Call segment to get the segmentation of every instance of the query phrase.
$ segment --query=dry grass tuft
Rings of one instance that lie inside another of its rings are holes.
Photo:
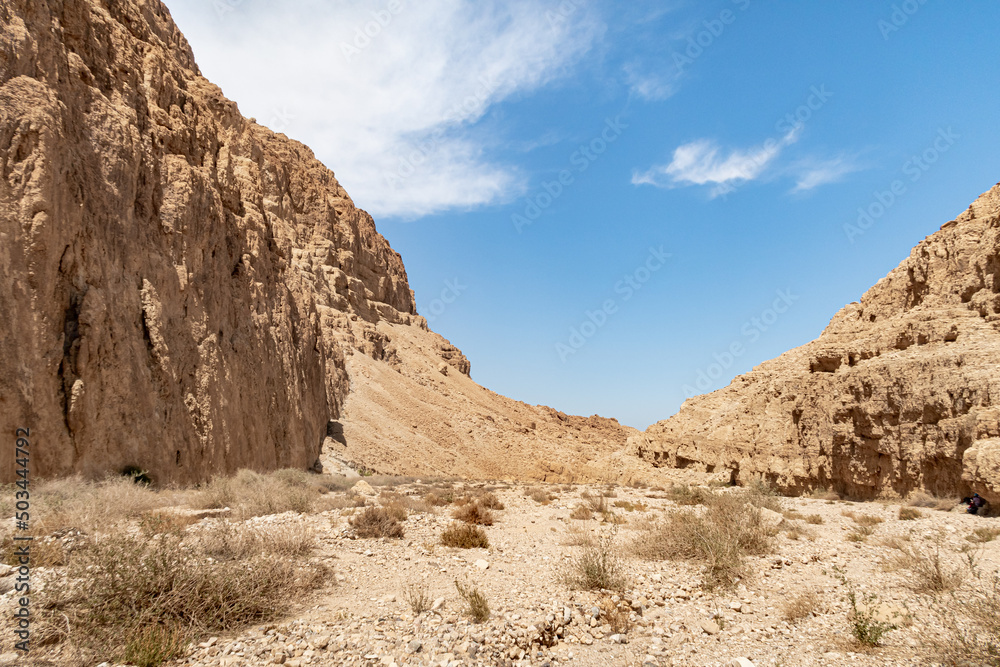
[[[350,526],[356,530],[358,537],[369,538],[385,537],[392,538],[402,538],[404,534],[404,527],[399,523],[398,515],[382,507],[367,507],[363,512],[353,517],[349,521]]]
[[[317,476],[297,470],[285,469],[265,475],[249,470],[241,470],[233,477],[215,477],[200,492],[194,502],[194,506],[205,509],[232,508],[234,518],[243,519],[292,511],[303,513],[308,512],[319,495],[321,486],[314,480]]]
[[[957,504],[953,499],[936,497],[921,490],[918,490],[911,493],[907,499],[907,506],[924,508],[942,511],[951,511]]]
[[[810,616],[815,613],[821,613],[821,601],[816,592],[811,590],[802,592],[788,599],[784,605],[782,612],[784,619],[791,624]]]
[[[965,536],[967,540],[974,543],[986,543],[994,540],[1000,533],[1000,528],[994,528],[983,527],[974,529],[972,534]]]
[[[627,585],[628,581],[624,573],[624,565],[613,534],[600,535],[597,539],[591,537],[583,545],[583,550],[579,557],[573,562],[571,570],[563,577],[565,583],[571,587],[583,590],[623,590]]]
[[[914,520],[922,518],[923,514],[919,510],[912,507],[901,506],[899,509],[898,516],[899,520]]]
[[[490,611],[486,597],[479,589],[471,585],[464,586],[456,580],[455,585],[456,589],[461,597],[465,600],[468,606],[468,614],[475,623],[481,623],[489,619],[490,615]]]
[[[419,615],[431,608],[432,601],[429,593],[425,584],[412,583],[408,585],[405,594],[406,599],[414,615]]]
[[[583,520],[588,520],[592,519],[594,515],[592,510],[588,507],[583,505],[577,505],[570,514],[570,519]]]
[[[655,560],[688,560],[704,564],[704,585],[709,589],[719,587],[728,588],[750,573],[745,559],[746,555],[758,555],[771,552],[774,538],[761,521],[760,509],[768,498],[753,491],[745,492],[724,494],[712,497],[705,511],[682,510],[669,513],[665,521],[656,528],[637,537],[630,548],[640,557]]]
[[[553,496],[546,490],[538,487],[530,487],[524,490],[524,496],[529,497],[536,502],[544,505],[549,503],[553,500]]]
[[[241,523],[232,523],[228,521],[213,521],[194,538],[200,551],[216,560],[245,560],[261,554],[268,554],[291,559],[307,556],[315,548],[316,540],[313,531],[303,522],[278,526],[256,527]]]
[[[504,504],[498,498],[495,493],[487,492],[478,497],[478,502],[485,508],[493,510],[504,510],[505,508]]]
[[[474,525],[459,523],[454,523],[441,533],[441,542],[443,546],[468,549],[471,548],[481,548],[485,549],[489,547],[488,537],[483,529]]]
[[[929,639],[931,649],[941,662],[949,667],[1000,667],[1000,575],[995,574],[988,585],[977,587],[962,598],[954,600],[939,610],[940,620],[946,631]]]
[[[806,522],[810,524],[816,525],[820,525],[824,523],[824,520],[822,516],[818,514],[810,514],[805,517]]]
[[[679,505],[691,506],[705,504],[708,499],[712,497],[711,491],[700,487],[693,487],[686,485],[682,485],[672,484],[670,488],[666,491],[666,498]]]

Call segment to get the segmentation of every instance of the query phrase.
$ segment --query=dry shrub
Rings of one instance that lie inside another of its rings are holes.
[[[649,508],[641,502],[634,502],[621,500],[613,502],[613,506],[623,509],[630,512],[636,511],[645,512]]]
[[[302,471],[288,469],[276,471],[266,475],[245,469],[230,477],[215,477],[203,488],[195,502],[195,506],[206,509],[232,507],[234,518],[243,519],[292,511],[304,513],[310,510],[314,501],[320,494],[319,487],[313,480],[314,476]]]
[[[487,492],[478,497],[478,501],[485,508],[493,510],[504,510],[505,508],[504,504],[498,498],[495,493]]]
[[[918,507],[943,511],[949,511],[955,507],[957,503],[953,499],[936,497],[922,490],[918,490],[911,493],[907,499],[907,505],[914,507]]]
[[[961,598],[953,600],[946,606],[938,609],[941,624],[945,629],[943,633],[929,638],[930,648],[946,667],[1000,667],[1000,575],[995,574],[988,585],[977,587]]]
[[[883,518],[872,515],[864,514],[859,514],[853,511],[842,511],[841,513],[843,516],[851,518],[856,525],[862,527],[873,527],[884,522]],[[871,531],[864,534],[870,535]]]
[[[368,504],[366,499],[362,496],[349,493],[345,494],[335,493],[330,493],[319,498],[313,503],[313,511],[318,513],[333,510],[341,510],[345,509],[366,507]]]
[[[973,568],[974,557],[967,562],[970,564],[949,565],[946,557],[942,555],[941,544],[938,540],[929,550],[903,542],[895,547],[901,552],[895,566],[907,570],[911,573],[906,582],[917,592],[932,594],[937,594],[954,590],[960,586]]]
[[[78,477],[39,482],[32,489],[32,518],[33,528],[40,536],[58,531],[74,529],[89,533],[121,521],[138,518],[146,512],[172,504],[173,500],[168,493],[158,493],[145,484],[136,483],[130,478],[114,476],[99,482],[87,482]]]
[[[83,644],[94,656],[150,665],[174,656],[187,639],[204,633],[226,631],[275,618],[286,608],[288,600],[316,585],[323,577],[316,566],[299,567],[286,557],[260,553],[237,559],[219,560],[209,558],[194,545],[183,545],[181,535],[166,534],[147,537],[118,529],[91,541],[73,554],[65,578],[53,581],[38,594],[43,623],[49,628],[69,626],[67,634]]]
[[[666,497],[677,504],[690,506],[705,504],[708,499],[712,497],[711,492],[701,487],[691,487],[687,485],[682,485],[672,484],[670,488],[666,491]]]
[[[411,609],[416,616],[431,608],[432,600],[425,584],[412,583],[407,586],[405,594],[406,599]]]
[[[423,498],[424,502],[433,507],[448,505],[454,502],[454,494],[441,492],[428,492]]]
[[[901,506],[899,509],[898,516],[899,520],[913,520],[923,517],[922,513],[918,510],[912,507]]]
[[[631,548],[638,556],[653,560],[688,560],[704,564],[704,584],[707,588],[730,587],[739,579],[750,574],[744,558],[748,555],[758,555],[770,552],[773,544],[773,537],[761,521],[760,509],[765,497],[753,491],[712,496],[705,511],[683,510],[671,512],[658,527],[636,538]]]
[[[563,578],[566,585],[583,590],[623,590],[628,582],[624,572],[624,565],[613,534],[600,535],[597,539],[590,538],[583,546],[583,550],[579,557],[573,562],[570,570]]]
[[[471,548],[488,548],[489,544],[488,537],[483,529],[474,525],[459,523],[454,523],[441,533],[441,542],[443,546],[468,549]]]
[[[612,633],[619,634],[627,634],[632,627],[631,614],[631,609],[625,601],[620,599],[616,602],[613,596],[605,595],[600,598],[599,606],[601,613],[601,619],[609,625]]]
[[[820,613],[821,605],[820,599],[816,592],[811,591],[804,591],[788,599],[785,603],[782,610],[783,616],[786,621],[790,623],[794,623],[808,617],[814,613]]]
[[[974,529],[972,534],[965,536],[967,540],[974,543],[986,543],[994,540],[1000,533],[1000,528],[990,528],[983,527]]]
[[[789,510],[783,510],[781,513],[786,519],[791,520],[805,520],[805,516],[796,510],[787,509]]]
[[[155,510],[144,514],[139,519],[139,525],[140,531],[149,536],[158,534],[183,532],[186,527],[200,521],[197,517],[191,514],[185,514],[172,511]]]
[[[486,597],[479,589],[472,585],[464,586],[456,580],[454,583],[459,594],[466,602],[468,606],[468,613],[475,623],[481,623],[489,619],[490,615],[490,611]]]
[[[813,540],[815,536],[809,531],[799,527],[792,526],[785,529],[785,535],[790,540],[796,541],[803,538]]]
[[[809,497],[820,500],[835,501],[840,500],[840,495],[826,487],[818,487],[809,492]]]
[[[400,538],[404,537],[404,529],[398,518],[398,514],[394,514],[385,508],[379,507],[367,507],[364,511],[349,520],[350,526],[355,529],[358,536],[364,538],[375,538],[379,537]]]
[[[30,545],[31,567],[49,567],[62,566],[67,563],[69,554],[61,538],[53,536],[41,536],[29,531],[34,538]],[[6,535],[0,543],[0,551],[3,555],[3,562],[8,565],[15,566],[20,565],[16,548],[24,546],[25,542],[15,542],[12,535]]]
[[[587,531],[574,526],[568,529],[565,538],[562,542],[563,545],[568,546],[587,546],[592,544],[594,539],[591,533]]]
[[[553,498],[549,492],[544,489],[537,487],[531,487],[524,490],[524,495],[541,504],[549,504]]]
[[[260,554],[268,554],[290,558],[306,557],[315,548],[316,540],[313,531],[303,521],[277,526],[253,526],[242,523],[232,523],[228,521],[213,521],[197,534],[197,543],[201,552],[218,560],[244,560]]]
[[[495,518],[492,512],[479,504],[478,502],[472,502],[463,505],[455,509],[452,514],[455,519],[470,524],[489,526],[493,525]]]
[[[805,517],[806,522],[810,524],[817,525],[823,524],[824,520],[822,516],[818,514],[810,514]]]
[[[589,520],[593,518],[593,511],[589,508],[583,505],[577,505],[570,514],[570,519],[583,520]]]

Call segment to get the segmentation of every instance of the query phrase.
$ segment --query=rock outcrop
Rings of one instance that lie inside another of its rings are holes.
[[[757,475],[792,493],[827,486],[852,496],[905,495],[916,488],[952,496],[977,491],[994,503],[1000,502],[1000,196],[1000,184],[982,196],[966,211],[916,246],[908,258],[861,297],[838,312],[818,339],[762,364],[718,391],[687,400],[678,413],[631,440],[630,450],[659,465],[710,471],[741,482]]]
[[[31,429],[31,475],[100,474],[134,465],[161,481],[191,482],[242,468],[315,467],[324,444],[335,454],[379,470],[531,478],[587,478],[606,473],[594,462],[621,449],[631,431],[611,420],[571,418],[494,395],[469,380],[469,361],[417,315],[402,260],[309,148],[242,117],[236,105],[200,74],[189,46],[159,0],[13,0],[0,4],[0,428],[12,444],[16,427]],[[0,480],[14,479],[14,455],[0,461]]]

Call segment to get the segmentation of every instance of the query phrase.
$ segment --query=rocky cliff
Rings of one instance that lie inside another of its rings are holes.
[[[910,256],[860,298],[839,311],[818,339],[762,364],[716,392],[687,400],[677,415],[656,424],[631,441],[632,451],[657,464],[727,474],[736,482],[760,475],[792,493],[827,486],[852,496],[903,495],[918,487],[946,496],[977,491],[996,503],[1000,500],[1000,184],[982,196],[967,211],[916,246]]]
[[[0,429],[12,444],[16,427],[31,429],[33,476],[92,475],[136,465],[162,481],[190,482],[241,468],[310,467],[328,454],[389,472],[426,472],[530,478],[587,478],[606,474],[609,465],[594,462],[621,449],[630,432],[612,420],[573,418],[494,395],[469,380],[469,361],[418,316],[401,259],[309,148],[242,117],[236,105],[201,75],[186,41],[158,0],[12,0],[0,4]],[[0,460],[0,480],[13,479],[13,455]]]

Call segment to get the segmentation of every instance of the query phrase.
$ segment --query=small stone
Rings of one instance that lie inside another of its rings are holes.
[[[432,611],[436,611],[440,609],[444,606],[445,602],[445,597],[439,597],[432,602],[431,609]]]
[[[729,609],[737,612],[742,613],[744,609],[744,605],[738,601],[733,601],[728,604]]]
[[[490,567],[489,562],[483,559],[477,559],[474,564],[477,569],[484,571]]]
[[[754,663],[750,660],[743,657],[739,657],[734,659],[728,663],[727,667],[755,667]]]
[[[411,653],[416,653],[420,652],[423,646],[421,640],[414,639],[407,644],[407,650]]]
[[[354,484],[351,490],[354,494],[366,496],[372,496],[376,495],[376,492],[370,484],[364,480],[361,480]]]
[[[627,637],[622,634],[612,634],[609,639],[616,644],[623,644],[627,643]]]
[[[719,633],[720,629],[718,625],[714,621],[708,620],[702,620],[699,624],[703,631],[707,634],[711,635],[715,635]]]

